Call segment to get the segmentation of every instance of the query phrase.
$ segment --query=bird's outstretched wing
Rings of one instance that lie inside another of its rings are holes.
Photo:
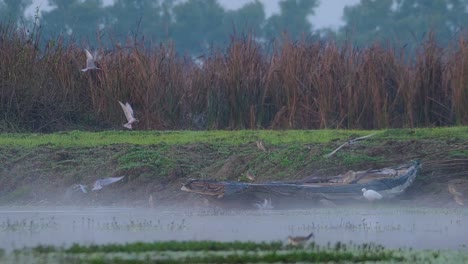
[[[91,68],[95,67],[94,59],[91,53],[86,49],[85,48],[86,58],[87,58],[86,62],[86,66],[87,68]]]
[[[127,102],[126,105],[125,105],[129,113],[130,113],[132,118],[134,117],[134,113],[132,108],[130,104]]]
[[[93,60],[93,56],[92,55],[89,51],[90,50],[85,49],[85,53],[86,53],[87,60]]]
[[[87,186],[82,184],[76,184],[71,187],[75,190],[79,190],[83,192],[83,193],[87,193]]]
[[[123,176],[119,177],[112,177],[101,179],[96,180],[94,183],[92,190],[93,191],[99,190],[103,188],[104,186],[109,185],[118,181],[125,177]]]
[[[102,56],[98,54],[98,52],[96,49],[93,54],[93,60],[95,61],[99,61],[100,60]]]
[[[102,186],[104,186],[109,185],[118,181],[119,181],[125,177],[123,176],[119,177],[111,177],[103,179],[100,180],[101,187]]]
[[[127,121],[130,121],[133,117],[133,111],[130,106],[130,110],[126,107],[130,105],[127,102],[125,106],[121,101],[118,101],[122,109],[123,110],[126,117]]]

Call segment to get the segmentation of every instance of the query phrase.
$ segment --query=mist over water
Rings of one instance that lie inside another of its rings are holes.
[[[26,208],[0,207],[0,247],[8,251],[12,249],[42,245],[68,246],[74,243],[87,244],[121,243],[141,241],[150,242],[172,240],[263,241],[280,240],[286,242],[287,235],[306,235],[313,231],[315,235],[315,242],[322,245],[338,242],[351,242],[358,244],[374,242],[391,248],[410,247],[417,249],[464,249],[468,243],[467,210],[453,209],[413,208],[368,206],[368,207],[297,210],[228,210],[203,208],[199,209],[170,209],[166,208],[148,209],[117,208],[113,207],[89,208],[58,207],[50,208]]]

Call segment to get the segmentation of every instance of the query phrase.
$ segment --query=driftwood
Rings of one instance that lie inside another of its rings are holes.
[[[326,158],[328,158],[335,154],[338,151],[345,146],[354,144],[355,143],[362,140],[366,139],[375,135],[375,133],[372,134],[360,137],[353,139],[350,140],[341,145],[330,153],[323,156]]]
[[[226,201],[231,201],[245,199],[252,199],[256,202],[260,202],[272,198],[273,202],[284,201],[317,201],[321,199],[336,200],[362,199],[362,188],[371,189],[377,191],[383,195],[386,199],[394,197],[402,193],[414,180],[420,167],[419,161],[414,161],[409,163],[393,167],[389,167],[380,169],[370,169],[362,171],[349,171],[341,175],[321,178],[317,177],[309,178],[307,183],[301,182],[280,182],[250,183],[193,179],[183,185],[181,190],[189,192],[201,194],[216,199],[220,199]]]

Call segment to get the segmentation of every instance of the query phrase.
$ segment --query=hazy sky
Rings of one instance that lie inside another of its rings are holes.
[[[330,27],[335,29],[342,24],[341,16],[342,18],[343,8],[347,5],[351,5],[356,4],[361,0],[320,0],[320,5],[316,10],[316,14],[310,18],[313,25],[315,29],[326,27]],[[279,10],[278,2],[281,0],[259,0],[264,4],[266,15],[269,16],[280,11]],[[250,2],[253,0],[217,0],[227,9],[236,9],[248,2]],[[34,0],[34,6],[29,9],[28,12],[34,12],[35,8],[39,5],[41,9],[47,8],[47,0]],[[112,2],[112,0],[104,0],[104,4],[108,4]]]
[[[343,23],[341,19],[343,12],[343,8],[348,5],[353,5],[359,3],[360,0],[320,0],[320,4],[318,8],[315,9],[315,15],[311,17],[311,21],[315,29],[325,27],[331,27],[335,29]],[[279,13],[279,6],[278,4],[280,0],[259,0],[264,4],[266,15],[269,16],[274,13]],[[253,1],[251,0],[218,0],[225,8],[230,9],[235,9],[240,7],[246,3]]]

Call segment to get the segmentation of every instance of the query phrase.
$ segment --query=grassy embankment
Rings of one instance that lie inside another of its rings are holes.
[[[439,128],[363,131],[353,130],[307,130],[268,131],[264,130],[248,131],[132,131],[82,132],[76,131],[48,134],[0,134],[0,183],[4,188],[0,195],[0,203],[52,200],[52,196],[62,194],[65,189],[75,183],[89,183],[98,178],[125,175],[124,181],[114,186],[112,190],[129,193],[134,199],[146,200],[149,193],[157,193],[159,201],[170,200],[179,196],[181,183],[191,178],[206,178],[222,180],[246,180],[245,175],[249,171],[256,176],[256,182],[272,180],[290,180],[303,178],[309,175],[331,175],[349,170],[375,168],[394,165],[414,159],[422,160],[423,169],[415,184],[419,193],[447,193],[445,182],[454,177],[462,177],[468,164],[468,127]],[[376,132],[373,137],[354,145],[343,148],[329,159],[322,157],[347,140]],[[255,142],[263,143],[265,151],[259,148]]]

